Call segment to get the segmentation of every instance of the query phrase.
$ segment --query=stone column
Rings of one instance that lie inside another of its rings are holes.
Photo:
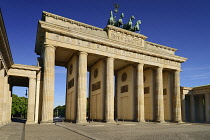
[[[112,122],[114,122],[114,58],[107,58],[106,61],[106,88],[105,109],[105,120],[107,123]]]
[[[198,106],[199,110],[198,108],[199,112],[199,121],[201,122],[205,122],[204,119],[204,114],[203,101],[203,96],[199,96],[199,108]]]
[[[174,122],[176,122],[181,123],[182,121],[181,106],[181,102],[180,97],[181,99],[180,92],[180,71],[178,70],[176,70],[174,74]]]
[[[77,104],[77,114],[76,123],[83,123],[87,122],[86,117],[86,109],[87,105],[86,107],[87,99],[86,95],[87,89],[87,53],[85,52],[79,52],[79,56],[78,69],[78,87]]]
[[[44,72],[43,89],[43,96],[42,113],[42,119],[41,123],[52,123],[53,121],[53,117],[54,99],[54,79],[55,55],[55,47],[47,44],[45,44],[44,61]]]
[[[205,111],[206,115],[205,113],[206,117],[206,123],[210,123],[210,93],[206,93],[205,96],[205,109],[206,109]]]
[[[36,82],[36,90],[35,94],[36,92],[35,99],[35,123],[38,123],[39,109],[39,102],[40,98],[39,100],[40,90],[40,84],[41,72],[42,71],[38,72]]]
[[[181,102],[182,110],[182,119],[185,123],[186,121],[186,111],[185,107],[186,109],[185,102],[186,98],[185,100],[185,94],[184,93],[181,95],[182,99],[181,98],[182,102],[181,100],[182,104]]]
[[[163,123],[165,122],[164,117],[164,105],[163,90],[163,73],[162,75],[163,68],[159,67],[157,68],[156,79],[156,91],[157,99],[156,97],[157,101],[157,116],[156,121],[161,122],[159,123]]]
[[[27,119],[26,124],[31,124],[35,123],[35,99],[36,83],[36,79],[34,78],[29,78],[29,86],[28,101],[27,115]]]
[[[137,67],[137,118],[139,122],[145,122],[144,106],[144,81],[143,68],[144,64],[138,64]]]
[[[9,117],[10,119],[9,115],[10,103],[10,94],[11,96],[10,89],[9,90],[10,86],[7,82],[6,88],[7,87],[6,91],[7,89],[6,97],[6,121],[5,119],[6,123],[9,123],[10,121]]]
[[[191,95],[190,98],[190,106],[191,112],[190,110],[191,114],[191,122],[195,122],[195,104],[194,95]]]
[[[3,125],[7,124],[7,115],[8,107],[7,109],[8,103],[8,95],[9,91],[8,84],[8,77],[7,74],[4,78],[4,89],[3,94],[4,92],[3,97],[3,105],[2,109],[3,107],[3,112],[2,117]]]
[[[11,116],[12,102],[12,85],[11,87],[8,83],[9,90],[8,99],[8,113],[7,115],[8,121],[6,122],[10,123],[11,121]]]
[[[4,92],[4,75],[5,71],[6,70],[2,69],[0,71],[0,111],[1,109],[0,114],[0,126],[3,125],[3,119],[2,121],[3,117],[2,119],[3,115],[3,106]]]

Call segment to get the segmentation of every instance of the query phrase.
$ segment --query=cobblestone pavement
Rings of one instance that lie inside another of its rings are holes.
[[[76,124],[60,122],[56,122],[56,125],[52,124],[45,125],[43,124],[40,125],[38,124],[31,125],[22,123],[12,122],[5,126],[0,128],[0,140],[60,140],[88,140],[92,139],[101,140],[141,140],[139,139],[146,140],[186,140],[210,140],[210,124],[188,124],[186,123],[182,124],[170,123],[162,124],[149,122],[149,123],[124,122],[112,123],[97,123],[97,122],[82,124]]]
[[[24,123],[16,122],[12,122],[2,127],[0,127],[0,140],[21,140],[24,138],[21,136],[24,136],[24,125],[25,127]]]
[[[34,125],[26,125],[25,132],[25,140],[89,140],[92,139],[87,137],[67,129],[57,126],[53,124],[36,124]]]
[[[210,124],[185,124],[169,123],[165,124],[153,123],[145,123],[125,122],[121,122],[113,124],[97,123],[90,123],[81,125],[68,123],[60,123],[62,122],[55,124],[60,126],[79,133],[85,135],[94,139],[107,140],[140,140],[138,139],[147,140],[210,140]]]

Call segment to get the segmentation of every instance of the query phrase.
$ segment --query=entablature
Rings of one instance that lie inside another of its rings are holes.
[[[39,20],[40,28],[44,30],[46,34],[42,36],[48,39],[60,41],[66,41],[61,39],[67,38],[66,39],[67,43],[68,42],[68,38],[75,38],[86,41],[91,42],[98,43],[96,44],[104,45],[119,49],[123,50],[128,51],[139,53],[151,56],[153,56],[169,60],[172,60],[181,63],[186,61],[186,58],[178,56],[172,54],[164,53],[158,53],[158,52],[153,50],[149,50],[143,47],[139,47],[132,44],[120,42],[115,40],[105,38],[98,36],[93,35],[84,33],[79,31],[70,29],[60,26],[53,24],[47,23]],[[44,43],[43,41],[42,43],[38,44],[36,44],[36,47],[42,47]],[[54,37],[52,37],[52,34],[54,34]],[[37,54],[40,54],[40,52],[37,52]],[[40,49],[36,48],[38,49],[36,50],[42,50]]]

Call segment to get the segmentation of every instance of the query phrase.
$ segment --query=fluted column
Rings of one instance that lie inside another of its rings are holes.
[[[45,44],[44,61],[44,72],[43,89],[43,96],[42,113],[42,119],[41,123],[52,123],[53,121],[53,117],[54,99],[54,84],[55,64],[55,47],[51,45]]]
[[[3,123],[3,119],[2,121],[3,117],[2,119],[3,115],[3,105],[4,91],[4,74],[5,70],[3,69],[1,69],[0,72],[0,111],[1,109],[0,114],[0,127]]]
[[[205,109],[206,109],[205,111],[206,115],[205,113],[206,117],[206,123],[210,123],[210,93],[206,93],[205,96]]]
[[[199,96],[198,98],[199,104],[198,111],[199,109],[199,121],[201,122],[205,122],[204,119],[204,114],[203,101],[203,96]]]
[[[78,87],[77,104],[77,114],[76,123],[82,123],[87,122],[86,119],[86,112],[87,104],[86,106],[87,100],[86,96],[87,88],[87,53],[85,52],[79,52],[79,56],[78,71]]]
[[[191,114],[191,122],[195,122],[195,104],[194,95],[190,95],[190,106],[191,112],[190,110]]]
[[[8,95],[9,91],[8,84],[8,76],[5,76],[4,79],[4,89],[3,94],[4,92],[3,97],[3,109],[2,118],[3,124],[7,124],[7,115],[8,107],[7,109],[8,105]]]
[[[106,99],[105,104],[106,104],[105,107],[106,108],[105,111],[105,120],[107,123],[112,122],[114,122],[114,58],[107,58],[106,61],[106,78],[107,76],[106,83],[106,96],[105,101]]]
[[[163,73],[162,75],[163,68],[159,67],[157,68],[156,81],[156,87],[157,103],[157,120],[155,120],[161,123],[164,123],[165,122],[164,117],[164,105],[163,90]]]
[[[186,109],[185,102],[186,98],[185,100],[185,95],[184,92],[181,96],[182,99],[181,100],[182,104],[181,102],[182,110],[182,119],[185,123],[186,121]]]
[[[9,89],[8,100],[8,106],[7,119],[8,119],[7,122],[10,123],[11,121],[11,116],[12,102],[12,87],[10,87],[9,83],[8,85]]]
[[[39,99],[40,91],[40,85],[41,71],[37,74],[36,84],[35,99],[35,123],[38,123],[39,109],[39,103],[40,97]]]
[[[141,122],[145,122],[144,106],[144,81],[143,68],[144,64],[138,64],[137,67],[137,121]]]
[[[27,115],[27,119],[26,124],[31,124],[35,123],[35,99],[36,83],[36,79],[34,78],[29,78],[29,87],[28,98],[28,102]]]
[[[180,92],[180,71],[178,70],[176,70],[174,74],[174,101],[175,99],[174,104],[174,121],[179,123],[182,122],[181,106],[181,102],[180,97],[181,99]]]

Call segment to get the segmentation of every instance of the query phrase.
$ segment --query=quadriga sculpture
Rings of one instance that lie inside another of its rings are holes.
[[[136,18],[133,16],[131,16],[128,23],[127,23],[123,25],[123,29],[130,30],[132,26],[132,21]]]

